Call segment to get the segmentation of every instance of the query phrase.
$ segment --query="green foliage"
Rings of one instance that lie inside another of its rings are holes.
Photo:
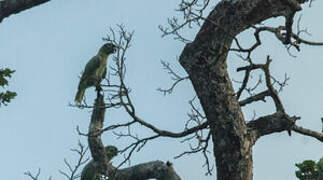
[[[311,160],[306,160],[301,163],[297,163],[295,164],[298,169],[296,172],[296,177],[300,180],[323,180],[323,158],[321,158],[316,164],[315,161]]]
[[[6,105],[5,106],[13,99],[17,96],[17,94],[16,92],[8,91],[8,90],[6,91],[4,90],[5,86],[8,86],[8,78],[11,78],[12,73],[16,72],[7,68],[3,69],[0,69],[0,108],[2,105]]]
[[[319,173],[319,177],[318,178],[319,180],[323,180],[323,157],[317,162],[317,166]]]

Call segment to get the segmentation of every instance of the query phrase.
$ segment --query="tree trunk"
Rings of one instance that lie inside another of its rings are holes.
[[[261,22],[269,18],[285,15],[295,11],[294,7],[290,7],[289,1],[285,0],[277,0],[270,2],[267,0],[249,0],[233,1],[221,1],[210,13],[193,42],[186,45],[180,57],[179,61],[189,75],[191,81],[198,96],[210,126],[214,146],[213,149],[216,160],[217,172],[217,180],[252,180],[253,175],[252,168],[252,148],[254,141],[246,124],[228,73],[226,59],[234,37],[238,34],[251,26]]]

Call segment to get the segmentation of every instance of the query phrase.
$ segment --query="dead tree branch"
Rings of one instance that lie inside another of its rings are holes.
[[[34,174],[29,171],[25,172],[24,175],[25,175],[33,180],[38,180],[39,176],[41,172],[41,169],[39,168],[36,174]]]
[[[88,136],[89,147],[94,161],[96,162],[95,165],[101,174],[114,180],[129,180],[139,178],[139,177],[144,179],[155,178],[159,180],[178,180],[180,179],[173,169],[173,168],[168,166],[164,163],[159,161],[146,163],[124,169],[117,169],[109,163],[108,159],[105,154],[103,145],[100,134],[95,135],[97,136]],[[89,134],[94,134],[97,132],[101,132],[102,130],[104,120],[105,108],[101,108],[104,104],[103,96],[98,93],[99,96],[97,97],[94,108],[89,127]]]
[[[88,148],[84,146],[81,142],[78,142],[78,148],[71,149],[71,151],[76,153],[78,157],[78,159],[74,166],[64,158],[64,163],[67,169],[66,171],[60,170],[59,171],[60,174],[63,175],[64,179],[71,180],[75,180],[80,178],[80,170],[83,165],[88,162],[89,158],[86,158],[85,156],[87,152]],[[33,174],[29,171],[25,172],[24,175],[25,175],[33,180],[39,180],[39,177],[41,173],[41,169],[38,169],[37,173]],[[51,176],[47,179],[52,180],[52,177]]]
[[[79,178],[80,176],[79,169],[80,171],[81,166],[82,166],[88,162],[89,158],[85,158],[85,156],[87,152],[88,148],[84,146],[80,141],[78,144],[78,149],[71,149],[71,151],[77,153],[77,154],[79,158],[77,162],[73,167],[71,163],[69,163],[67,159],[64,159],[64,163],[67,168],[68,171],[59,170],[59,173],[64,176],[67,180],[75,180]]]
[[[295,125],[295,122],[301,118],[299,117],[293,116],[291,117],[286,114],[279,112],[277,112],[271,115],[261,117],[255,120],[251,121],[247,124],[250,130],[250,134],[252,135],[252,139],[255,141],[262,136],[268,135],[273,133],[282,132],[282,131],[291,129],[294,131],[303,135],[313,137],[322,142],[323,142],[323,133],[317,132]]]
[[[270,81],[272,80],[269,68],[270,62],[272,61],[268,55],[267,58],[267,59],[265,64],[252,64],[248,66],[238,68],[237,71],[243,71],[241,70],[249,71],[259,69],[263,70],[263,71],[265,75],[265,80],[267,88],[267,90],[255,96],[249,98],[242,103],[240,104],[244,105],[248,102],[251,102],[255,100],[263,100],[266,95],[267,95],[271,96],[275,104],[277,112],[278,111],[284,112],[285,111],[283,107],[282,103],[275,88],[273,87],[273,83]]]
[[[205,20],[205,12],[209,6],[210,4],[210,0],[181,0],[179,6],[180,7],[176,10],[182,14],[184,20],[183,22],[179,22],[178,18],[174,17],[168,19],[168,27],[165,27],[161,25],[159,27],[162,33],[162,37],[171,35],[172,36],[173,36],[175,40],[177,40],[181,41],[185,43],[188,43],[193,42],[182,35],[181,30],[185,29],[186,28],[191,28],[195,25],[200,26]]]
[[[322,133],[316,132],[312,130],[308,129],[295,125],[292,127],[293,131],[294,131],[303,135],[313,137],[322,142],[323,142],[323,131]]]
[[[47,2],[51,0],[14,0],[3,0],[1,1],[0,2],[0,23],[1,23],[3,19],[13,14],[16,14],[27,9],[34,7]]]
[[[293,126],[294,125],[296,120],[300,119],[300,117],[296,117],[296,116],[291,117],[284,113],[280,111],[277,112],[271,115],[261,117],[255,120],[249,122],[247,125],[250,131],[251,136],[253,140],[253,143],[255,143],[257,139],[263,136],[274,133],[281,132],[285,130],[290,130]]]
[[[157,90],[163,93],[164,95],[171,94],[177,85],[181,82],[185,80],[187,80],[190,78],[187,76],[181,76],[177,74],[179,73],[177,73],[171,68],[169,63],[164,61],[161,61],[161,63],[163,66],[163,67],[171,77],[171,78],[173,81],[173,83],[170,88],[166,89],[158,88]]]
[[[270,96],[270,91],[267,90],[262,92],[247,98],[243,100],[239,101],[239,105],[242,106],[244,106],[251,103],[258,101],[262,101],[266,102],[265,99],[265,97]]]

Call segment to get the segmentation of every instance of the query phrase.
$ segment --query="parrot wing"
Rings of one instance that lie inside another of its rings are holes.
[[[100,56],[95,56],[91,58],[86,65],[84,70],[83,74],[87,75],[91,75],[95,73],[95,72],[100,66],[101,60]]]
[[[80,81],[81,82],[88,81],[90,81],[86,83],[86,84],[90,83],[88,84],[90,85],[84,85],[87,86],[91,86],[90,84],[92,84],[91,81],[93,81],[93,77],[97,77],[95,75],[97,69],[100,67],[101,59],[99,56],[95,56],[91,58],[86,65]]]
[[[107,72],[107,67],[105,67],[104,70],[102,77],[103,80],[106,76]]]

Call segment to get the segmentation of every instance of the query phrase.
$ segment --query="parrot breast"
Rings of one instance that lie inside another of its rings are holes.
[[[107,56],[105,58],[104,56],[102,62],[101,62],[99,67],[96,71],[96,76],[98,79],[99,80],[103,78],[103,76],[105,69],[107,65]]]

